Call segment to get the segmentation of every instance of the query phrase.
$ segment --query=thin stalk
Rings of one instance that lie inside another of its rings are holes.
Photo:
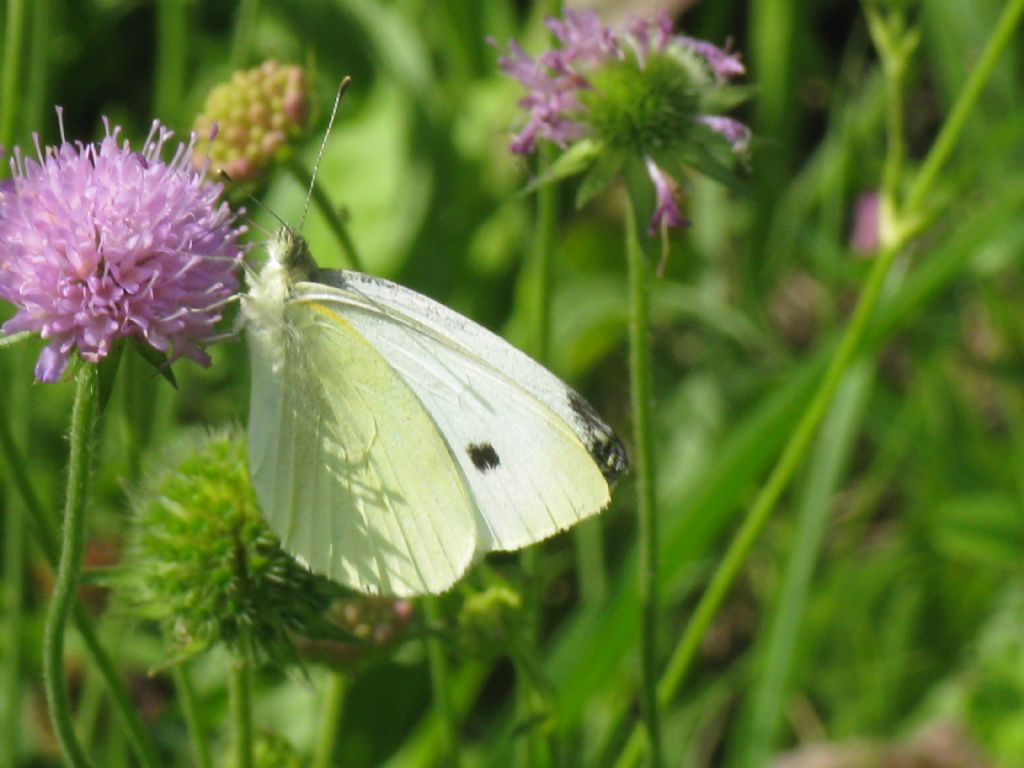
[[[168,123],[175,124],[185,93],[188,37],[188,24],[185,0],[159,0],[156,4],[156,45],[153,107],[155,116]]]
[[[233,727],[233,742],[234,768],[253,768],[254,764],[252,706],[252,656],[251,641],[244,629],[230,665],[229,690],[231,716]]]
[[[29,50],[27,56],[27,84],[24,102],[24,125],[33,126],[42,126],[45,119],[52,119],[52,104],[47,103],[50,97],[49,86],[51,71],[51,51],[54,46],[53,42],[57,36],[51,25],[53,0],[34,0],[31,7],[30,34]]]
[[[906,218],[912,223],[933,187],[936,178],[955,148],[972,110],[992,73],[1003,51],[1011,39],[1024,11],[1024,0],[1010,0],[1006,5],[976,64],[954,102],[953,106],[909,190],[903,209]]]
[[[327,194],[318,181],[314,183],[310,173],[303,167],[299,161],[294,158],[287,163],[288,169],[300,184],[306,189],[310,189],[313,202],[324,217],[329,227],[341,246],[349,268],[359,271],[363,270],[362,262],[356,247],[338,210],[331,201]]]
[[[551,185],[545,185],[537,191],[536,223],[530,256],[534,275],[534,303],[533,351],[538,362],[548,365],[550,358],[553,254],[555,244],[558,209],[557,190]],[[523,619],[521,652],[535,658],[538,650],[541,603],[539,569],[540,547],[530,546],[520,552],[519,560],[523,581]],[[518,719],[528,721],[532,714],[534,694],[531,680],[522,674],[521,666],[516,665],[516,708]],[[535,766],[543,750],[542,739],[535,729],[530,729],[525,738],[517,742],[517,764],[523,766]],[[542,174],[551,161],[550,147],[542,147],[538,166],[538,174]]]
[[[18,762],[23,725],[21,721],[22,705],[22,687],[21,683],[23,607],[24,600],[25,536],[25,523],[24,506],[18,499],[8,499],[5,504],[6,510],[4,525],[4,604],[7,616],[5,624],[6,636],[6,651],[4,655],[4,695],[7,706],[1,737],[5,747],[4,765],[16,766]]]
[[[92,444],[96,426],[98,405],[98,367],[91,364],[82,364],[78,369],[71,424],[69,465],[61,551],[54,589],[46,616],[43,650],[44,681],[51,718],[55,733],[65,756],[73,767],[91,765],[80,744],[74,730],[63,659],[67,618],[74,602],[84,548],[85,532],[85,512],[88,496]]]
[[[259,10],[259,0],[240,0],[237,11],[233,38],[231,47],[230,64],[232,70],[240,69],[245,66]]]
[[[650,766],[662,765],[659,701],[657,696],[658,576],[658,531],[656,507],[652,412],[650,338],[650,264],[640,239],[636,202],[631,190],[626,196],[626,254],[629,276],[630,318],[629,327],[629,355],[631,404],[633,424],[633,471],[636,478],[639,554],[639,590],[642,614],[640,707]]]
[[[109,655],[101,644],[89,613],[76,597],[73,608],[72,617],[85,646],[107,686],[115,712],[123,725],[140,762],[146,768],[156,768],[159,764],[155,749]],[[59,537],[50,511],[43,506],[33,488],[25,471],[26,462],[15,444],[9,428],[10,422],[4,411],[4,403],[0,398],[0,453],[7,461],[8,474],[28,513],[31,530],[47,562],[56,571],[60,555]]]
[[[347,684],[345,677],[339,672],[332,672],[329,676],[321,716],[318,741],[313,761],[313,768],[331,768],[334,764],[334,758],[343,711]]]
[[[441,639],[433,632],[428,632],[424,640],[426,647],[433,693],[434,705],[438,718],[442,747],[442,764],[451,768],[457,768],[461,763],[458,734],[453,709],[448,665]],[[437,597],[426,597],[423,601],[425,616],[432,629],[439,624],[441,616],[439,603]]]
[[[203,723],[200,715],[198,698],[185,662],[172,665],[171,671],[177,697],[186,726],[195,765],[199,768],[212,768],[213,762],[208,743],[203,732]]]
[[[25,504],[17,499],[8,499],[3,529],[4,541],[4,604],[6,608],[4,661],[3,666],[3,696],[7,703],[6,715],[0,727],[0,743],[4,744],[2,764],[14,766],[18,764],[21,750],[23,699],[22,679],[25,566]],[[18,126],[18,116],[27,117],[18,108],[18,99],[26,95],[21,88],[24,44],[27,35],[24,0],[8,0],[6,8],[2,70],[0,77],[0,147],[11,148]],[[14,384],[8,396],[16,408],[24,405],[25,385]],[[24,370],[16,364],[26,356],[22,350],[17,350],[8,370]],[[25,471],[23,465],[17,468],[11,465],[7,476]],[[9,424],[5,422],[3,429],[13,446],[15,438],[8,432]],[[27,93],[30,99],[39,95],[34,89]],[[24,429],[19,429],[19,436],[24,438]],[[6,174],[0,168],[0,178]]]
[[[21,92],[20,88],[25,34],[25,0],[8,0],[5,22],[4,49],[2,78],[0,78],[0,146],[9,148],[12,144],[16,132],[18,128],[17,119],[19,112],[17,105]]]

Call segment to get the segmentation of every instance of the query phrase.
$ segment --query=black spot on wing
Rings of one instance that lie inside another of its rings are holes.
[[[489,443],[472,443],[467,446],[466,451],[474,465],[481,473],[485,473],[496,468],[500,465],[500,459],[493,446]]]
[[[612,482],[628,470],[628,462],[624,446],[611,429],[582,397],[570,389],[567,393],[568,404],[576,416],[580,435],[590,454],[607,480]]]

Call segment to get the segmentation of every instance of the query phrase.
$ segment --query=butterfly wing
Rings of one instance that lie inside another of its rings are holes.
[[[625,451],[612,432],[583,399],[550,372],[494,334],[431,299],[387,281],[353,272],[319,271],[316,282],[299,283],[295,289],[302,300],[318,302],[345,318],[396,371],[428,412],[460,469],[475,503],[478,534],[477,552],[516,549],[547,537],[604,508],[610,500],[610,481],[626,469]]]
[[[250,462],[255,489],[265,516],[287,550],[301,559],[313,570],[361,591],[401,595],[443,591],[462,575],[472,559],[476,539],[475,504],[439,430],[410,387],[352,325],[329,305],[315,301],[290,301],[284,306],[281,326],[268,329],[250,326],[249,340],[252,362],[252,387],[249,426]]]

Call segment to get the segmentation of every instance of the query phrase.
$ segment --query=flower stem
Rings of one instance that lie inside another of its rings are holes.
[[[990,77],[1004,49],[1012,38],[1024,12],[1024,0],[1010,0],[1005,7],[975,66],[960,91],[946,119],[909,191],[903,209],[907,219],[913,219],[929,194],[940,171],[952,153],[984,86]]]
[[[106,684],[112,699],[114,711],[120,718],[141,765],[147,768],[156,768],[159,764],[154,747],[137,712],[134,708],[111,659],[100,642],[88,613],[80,601],[76,599],[72,616],[81,638]],[[9,427],[10,421],[4,411],[4,403],[0,398],[0,451],[7,461],[8,478],[12,480],[28,513],[28,522],[45,558],[56,571],[60,555],[59,538],[50,511],[43,506],[33,488],[25,470],[27,463],[17,448]]]
[[[22,727],[22,689],[21,682],[23,606],[24,586],[25,512],[19,500],[12,499],[7,502],[3,532],[4,540],[4,603],[6,610],[6,650],[4,662],[4,696],[7,703],[6,717],[0,735],[5,746],[6,755],[4,764],[14,766],[18,764]]]
[[[21,70],[23,59],[22,49],[25,36],[25,0],[8,0],[6,12],[2,79],[0,79],[0,146],[10,147],[17,129],[16,119],[20,113],[16,106],[17,100],[22,93],[18,86],[21,79]]]
[[[632,187],[626,197],[626,253],[629,276],[630,316],[629,329],[629,357],[631,400],[633,427],[633,464],[636,481],[639,549],[639,588],[642,616],[640,705],[650,765],[656,767],[662,765],[659,703],[657,695],[658,573],[658,533],[656,507],[650,376],[651,369],[649,300],[650,294],[650,265],[640,238],[637,216],[638,206]]]
[[[87,766],[91,764],[84,752],[74,731],[63,663],[65,632],[68,614],[74,602],[84,548],[85,530],[85,510],[87,502],[92,442],[97,419],[98,391],[98,366],[82,363],[77,374],[70,437],[70,454],[61,550],[55,585],[46,616],[43,651],[44,682],[51,718],[56,736],[67,759],[74,766]]]
[[[156,4],[156,46],[153,107],[155,115],[165,122],[175,124],[184,98],[187,61],[187,49],[189,34],[185,0],[159,0]]]
[[[259,0],[240,0],[236,16],[235,26],[231,48],[230,61],[231,69],[236,70],[245,66],[259,10]]]
[[[233,768],[253,768],[254,762],[252,714],[252,656],[251,643],[247,631],[243,630],[230,666],[230,677],[229,684],[230,706],[233,725],[233,751],[235,763]]]
[[[171,670],[176,692],[188,733],[196,768],[212,768],[213,763],[208,744],[203,733],[203,726],[199,711],[197,696],[185,662],[183,661],[172,666]]]
[[[363,270],[362,262],[354,242],[349,234],[345,223],[338,210],[331,201],[319,182],[314,182],[310,174],[294,157],[288,164],[288,169],[300,184],[311,191],[312,201],[324,217],[329,227],[343,249],[349,268],[361,271]]]
[[[461,763],[458,735],[453,710],[448,665],[441,639],[431,630],[425,638],[434,702],[441,728],[442,756],[441,764],[454,768],[458,768]],[[437,597],[425,597],[423,603],[425,616],[432,630],[436,628],[441,618],[439,603]]]
[[[346,689],[346,678],[339,672],[331,672],[328,679],[326,694],[321,716],[319,736],[313,762],[313,768],[331,768],[334,764],[334,756],[344,704]]]

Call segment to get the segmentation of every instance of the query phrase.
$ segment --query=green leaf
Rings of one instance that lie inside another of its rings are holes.
[[[155,368],[158,373],[172,385],[177,390],[177,381],[171,368],[169,358],[163,353],[151,346],[133,338],[132,341],[134,347],[145,361]]]
[[[949,500],[936,510],[934,531],[931,536],[933,545],[945,555],[958,560],[996,567],[1019,566],[1024,560],[1024,516],[1017,501],[1008,494],[989,492],[960,496]]]
[[[576,197],[576,206],[579,210],[610,184],[622,169],[627,159],[625,153],[618,150],[609,150],[598,157],[587,173],[578,190]]]
[[[33,334],[28,331],[24,331],[15,334],[7,335],[0,333],[0,348],[11,346],[29,339]]]
[[[727,112],[744,103],[751,100],[758,95],[759,88],[753,85],[735,86],[720,87],[710,88],[701,92],[700,107],[702,112],[706,114],[719,114]]]
[[[603,143],[594,140],[584,139],[574,144],[557,158],[547,171],[536,178],[525,188],[524,194],[533,192],[541,186],[558,181],[581,173],[603,153],[605,149]]]

